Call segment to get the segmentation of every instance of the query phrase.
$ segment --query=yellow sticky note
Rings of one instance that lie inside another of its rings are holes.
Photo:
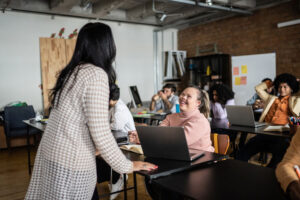
[[[235,85],[240,85],[241,83],[241,78],[239,77],[235,77]]]
[[[247,74],[247,65],[242,65],[241,68],[241,73],[243,74]]]

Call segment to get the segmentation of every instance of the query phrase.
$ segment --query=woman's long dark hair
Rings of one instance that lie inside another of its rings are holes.
[[[107,73],[110,85],[116,81],[116,75],[112,65],[116,55],[116,49],[111,29],[107,24],[99,23],[89,23],[83,26],[79,32],[74,52],[71,60],[69,63],[60,73],[55,86],[51,91],[50,97],[52,106],[58,106],[61,93],[72,74],[75,73],[75,77],[74,82],[76,79],[76,77],[80,68],[75,68],[79,65],[87,63],[92,64],[103,69]]]
[[[234,98],[234,94],[235,94],[227,85],[223,84],[216,84],[212,86],[209,91],[209,96],[212,101],[213,99],[213,91],[215,90],[217,93],[219,101],[222,105],[225,105],[227,101]]]

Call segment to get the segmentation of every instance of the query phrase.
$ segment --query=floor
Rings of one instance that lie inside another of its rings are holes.
[[[30,176],[28,175],[27,158],[27,151],[26,147],[22,147],[18,148],[13,148],[11,151],[7,150],[0,150],[0,200],[23,200],[25,196],[30,179]],[[138,199],[148,200],[152,199],[148,195],[145,189],[143,177],[138,175],[137,174],[138,192]],[[97,185],[99,193],[99,195],[109,192],[108,186],[107,182]],[[131,187],[133,184],[133,180],[132,175],[129,175],[128,182],[128,187]],[[134,199],[134,194],[132,189],[128,193],[128,200]],[[123,200],[123,194],[119,194],[116,200]],[[105,200],[110,198],[109,197],[103,198],[101,199]],[[34,152],[32,154],[34,157]]]

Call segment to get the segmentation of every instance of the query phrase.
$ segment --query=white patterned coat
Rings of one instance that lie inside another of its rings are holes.
[[[103,159],[118,173],[128,173],[132,172],[133,166],[131,161],[127,160],[118,147],[112,134],[111,133],[108,118],[109,88],[107,74],[101,68],[88,64],[76,67],[80,69],[74,82],[73,83],[75,71],[67,83],[60,97],[59,106],[52,109],[48,123],[39,146],[35,161],[34,168],[30,183],[25,199],[34,199],[38,200],[49,199],[61,200],[66,199],[85,199],[90,200],[96,185],[96,178],[95,149],[98,149]]]

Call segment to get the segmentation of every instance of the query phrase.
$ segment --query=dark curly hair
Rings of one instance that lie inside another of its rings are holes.
[[[234,98],[234,94],[235,94],[227,85],[223,84],[216,84],[212,86],[209,91],[209,95],[211,100],[213,100],[213,91],[215,90],[217,93],[219,102],[223,105],[225,105],[227,101]]]
[[[278,92],[278,88],[281,83],[287,83],[292,90],[292,94],[297,93],[299,89],[299,83],[297,81],[296,77],[292,75],[287,73],[284,73],[279,75],[275,78],[274,82],[274,86],[276,93]]]

